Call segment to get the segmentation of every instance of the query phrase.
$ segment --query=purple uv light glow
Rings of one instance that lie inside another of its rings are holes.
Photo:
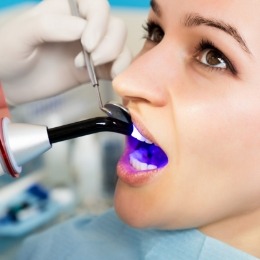
[[[142,142],[132,137],[129,137],[129,142],[132,156],[139,161],[147,164],[151,164],[157,166],[157,168],[161,168],[165,166],[168,162],[168,158],[164,151],[159,147],[154,144],[148,144],[144,142]]]

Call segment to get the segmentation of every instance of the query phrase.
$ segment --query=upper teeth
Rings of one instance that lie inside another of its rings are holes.
[[[149,144],[152,144],[152,142],[141,135],[139,131],[137,130],[135,126],[133,128],[132,136],[142,142],[145,142]]]

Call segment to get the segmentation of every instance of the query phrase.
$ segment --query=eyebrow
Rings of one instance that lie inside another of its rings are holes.
[[[184,20],[184,25],[188,27],[204,25],[211,27],[213,27],[221,30],[233,37],[239,44],[243,50],[250,54],[252,54],[251,53],[245,41],[239,33],[237,29],[229,24],[226,23],[220,20],[206,18],[199,15],[195,13],[191,13],[186,16]]]
[[[183,25],[187,27],[199,26],[203,25],[215,28],[225,32],[226,33],[233,37],[239,44],[243,50],[249,54],[251,54],[251,53],[245,41],[238,31],[235,27],[225,22],[220,20],[207,18],[203,17],[196,13],[191,13],[187,15],[186,14]],[[150,5],[154,13],[159,17],[161,17],[162,13],[161,9],[159,5],[156,0],[150,0]]]
[[[154,13],[159,17],[161,16],[161,11],[160,7],[156,1],[157,0],[151,0],[150,3],[150,5]]]

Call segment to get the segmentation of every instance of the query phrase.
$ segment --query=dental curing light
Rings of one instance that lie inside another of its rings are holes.
[[[8,118],[2,118],[0,121],[0,176],[6,173],[15,178],[19,177],[22,170],[22,165],[39,156],[50,149],[53,143],[55,143],[83,136],[100,132],[113,132],[125,135],[131,135],[133,131],[133,127],[132,123],[127,123],[112,117],[98,117],[49,129],[47,126],[16,123],[12,123]]]

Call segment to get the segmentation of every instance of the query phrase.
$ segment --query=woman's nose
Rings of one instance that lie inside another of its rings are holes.
[[[115,92],[125,100],[141,100],[145,102],[148,102],[155,106],[164,106],[167,101],[167,91],[163,84],[162,78],[163,70],[163,64],[162,60],[155,55],[151,55],[147,53],[140,56],[134,60],[127,70],[122,73],[113,80],[113,85]]]

